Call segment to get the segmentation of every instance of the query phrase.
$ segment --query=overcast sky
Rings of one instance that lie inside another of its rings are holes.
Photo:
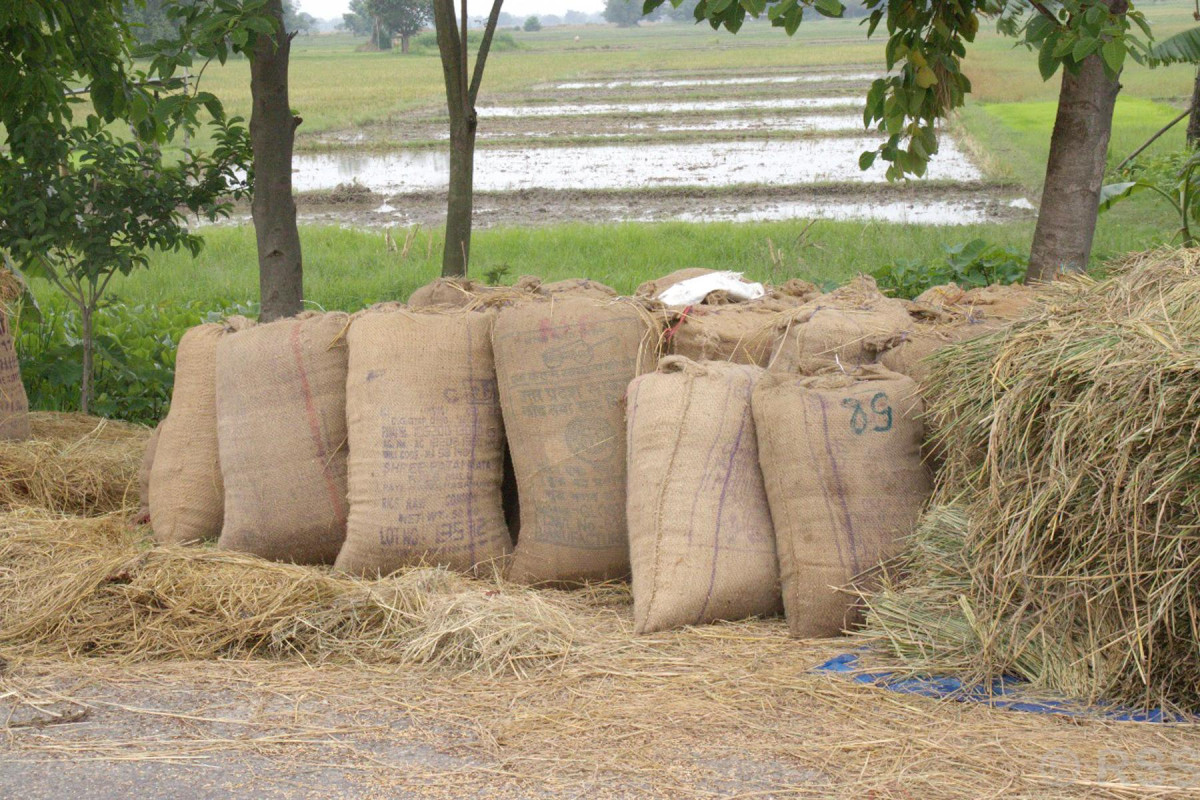
[[[562,14],[569,10],[577,10],[587,12],[601,11],[604,7],[604,0],[527,0],[505,0],[502,9],[516,16],[521,16],[533,14]],[[349,0],[299,0],[298,4],[300,9],[318,18],[339,18],[348,8]],[[489,0],[469,0],[469,14],[483,16],[489,12],[492,4]]]

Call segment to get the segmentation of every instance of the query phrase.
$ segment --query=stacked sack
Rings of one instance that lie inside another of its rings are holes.
[[[870,278],[862,277],[826,296],[797,282],[768,326],[755,326],[753,338],[700,336],[672,341],[676,355],[662,359],[656,373],[638,378],[630,385],[627,421],[629,534],[632,552],[635,630],[643,633],[685,625],[773,614],[782,603],[794,636],[835,636],[856,622],[856,603],[842,588],[851,583],[866,589],[873,571],[912,529],[930,491],[930,477],[922,459],[921,403],[914,380],[875,363],[914,326],[905,304],[883,296]],[[754,308],[757,299],[727,306],[706,297],[701,308]],[[675,282],[669,279],[644,285],[660,293]],[[769,373],[754,365],[770,363]],[[681,348],[697,359],[680,357]]]
[[[28,400],[21,378],[19,364],[7,316],[0,307],[0,440],[24,440],[30,438],[30,426],[28,414]]]

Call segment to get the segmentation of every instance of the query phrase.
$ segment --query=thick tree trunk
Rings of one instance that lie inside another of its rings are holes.
[[[451,130],[450,176],[446,230],[446,244],[443,257],[442,276],[466,276],[469,260],[473,205],[473,161],[476,133],[475,115],[473,109],[469,119],[461,121]]]
[[[1086,58],[1076,75],[1063,69],[1056,120],[1053,130],[1045,180],[1026,278],[1027,283],[1050,281],[1065,273],[1085,271],[1088,265],[1097,221],[1099,197],[1103,182],[1115,103],[1120,87],[1119,81],[1106,75],[1101,57],[1093,55]]]
[[[277,39],[259,35],[251,59],[252,112],[250,126],[255,182],[251,211],[256,233],[260,278],[260,320],[267,321],[298,314],[302,307],[302,256],[296,221],[296,209],[292,189],[292,160],[295,130],[302,120],[291,113],[288,94],[288,71],[291,37],[283,32],[282,0],[267,0],[266,9],[277,21],[279,33]]]
[[[408,54],[410,51],[410,45],[411,35],[402,33],[401,36],[401,48],[402,54]]]
[[[1200,69],[1198,69],[1194,83],[1191,105],[1191,109],[1186,133],[1188,146],[1194,149],[1200,146]]]

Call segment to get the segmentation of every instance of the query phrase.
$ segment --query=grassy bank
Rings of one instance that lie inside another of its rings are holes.
[[[627,223],[611,225],[570,224],[537,228],[503,228],[478,231],[472,241],[472,275],[482,278],[490,272],[501,272],[501,282],[511,282],[524,273],[551,279],[589,276],[628,294],[643,281],[681,267],[701,266],[742,271],[754,279],[779,282],[796,276],[821,284],[841,283],[858,272],[869,272],[894,261],[934,261],[941,258],[946,246],[981,237],[998,244],[1027,248],[1032,231],[1031,222],[945,227],[875,223],[818,221],[801,237],[803,221],[760,223]],[[403,231],[393,233],[399,240],[396,251],[389,251],[382,233],[329,227],[304,227],[301,232],[305,264],[306,297],[321,308],[353,310],[380,300],[401,299],[440,273],[442,231],[418,231],[407,256],[402,255]],[[109,294],[129,303],[161,304],[188,301],[214,308],[258,300],[257,265],[253,229],[248,226],[210,228],[205,235],[207,245],[196,260],[185,254],[156,254],[151,269],[115,278]],[[1101,219],[1095,253],[1101,258],[1154,244],[1161,233],[1155,226],[1128,221],[1132,203]],[[50,286],[41,286],[38,294],[50,295]]]

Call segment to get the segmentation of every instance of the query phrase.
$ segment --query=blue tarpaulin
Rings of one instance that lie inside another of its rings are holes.
[[[892,691],[935,698],[948,698],[964,702],[978,702],[994,707],[1018,711],[1073,716],[1089,716],[1122,721],[1145,722],[1200,722],[1200,716],[1181,716],[1159,710],[1142,711],[1128,708],[1107,706],[1089,706],[1066,700],[1049,699],[1041,694],[1035,696],[1023,680],[1010,676],[996,678],[991,685],[966,686],[958,679],[950,677],[897,677],[892,672],[865,672],[858,665],[859,656],[854,653],[846,653],[835,657],[817,667],[818,671],[839,673],[859,683],[875,686]]]

